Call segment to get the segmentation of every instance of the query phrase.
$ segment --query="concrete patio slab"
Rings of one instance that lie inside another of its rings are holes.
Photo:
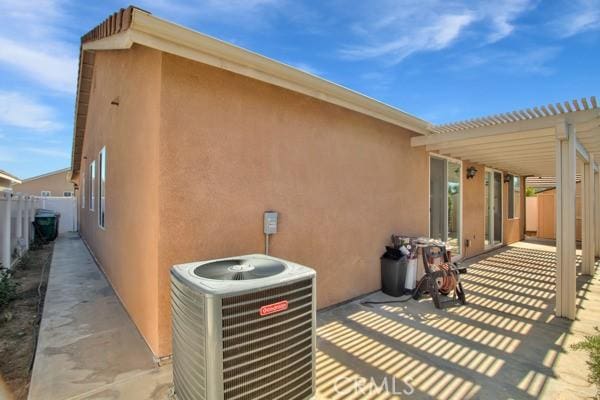
[[[572,321],[554,317],[554,293],[555,249],[547,245],[520,243],[473,259],[463,282],[467,295],[468,305],[444,310],[436,310],[429,299],[396,303],[365,305],[365,301],[391,301],[398,300],[379,293],[319,314],[317,369],[319,399],[403,399],[407,398],[472,399],[590,399],[595,393],[595,387],[586,381],[587,370],[585,353],[573,351],[569,346],[594,332],[594,326],[599,325],[600,279],[578,276],[578,320]]]
[[[72,233],[60,237],[55,244],[34,366],[29,395],[29,400],[98,399],[161,399],[166,397],[171,380],[171,368],[158,368],[153,361],[152,354],[78,235]]]

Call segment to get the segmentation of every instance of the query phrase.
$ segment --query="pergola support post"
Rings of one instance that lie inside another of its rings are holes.
[[[583,177],[583,190],[582,231],[582,274],[587,275],[592,275],[595,268],[595,246],[594,205],[594,188],[595,184],[594,173],[594,162],[593,155],[589,153],[589,160],[584,164]]]
[[[576,312],[576,243],[575,228],[576,216],[575,212],[576,198],[576,141],[574,125],[564,122],[556,127],[556,250],[557,267],[556,272],[556,316],[574,319]]]

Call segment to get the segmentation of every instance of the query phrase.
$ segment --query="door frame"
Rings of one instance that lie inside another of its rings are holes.
[[[484,206],[482,222],[483,220],[483,229],[484,235],[483,239],[484,243],[484,250],[488,250],[496,248],[503,246],[504,230],[504,172],[500,170],[493,168],[489,167],[485,167],[484,173],[486,174],[489,172],[496,173],[500,173],[501,177],[501,195],[500,193],[501,205],[500,209],[501,217],[501,235],[500,240],[498,244],[493,244],[493,242],[487,245],[485,244],[486,224],[486,208],[484,208],[489,206],[489,204],[485,204],[485,195],[486,197],[485,189],[485,176],[484,179],[484,188],[483,195],[485,207]]]
[[[459,229],[460,241],[459,239],[460,255],[454,254],[452,256],[452,261],[456,261],[462,259],[464,254],[463,231],[463,223],[464,215],[463,211],[464,199],[463,193],[464,187],[464,176],[463,178],[464,166],[462,160],[435,153],[429,153],[427,162],[428,174],[428,180],[427,184],[428,196],[427,195],[428,202],[428,215],[427,236],[431,238],[431,164],[431,158],[436,158],[460,164],[460,208]],[[446,219],[446,224],[448,223]]]

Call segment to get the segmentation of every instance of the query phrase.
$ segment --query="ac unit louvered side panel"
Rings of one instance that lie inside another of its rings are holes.
[[[205,327],[205,309],[204,298],[199,292],[195,292],[172,275],[171,283],[172,283],[171,295],[173,330],[173,375],[175,391],[178,400],[206,400]]]
[[[224,400],[299,400],[309,398],[313,393],[313,305],[313,281],[310,279],[242,295],[222,298],[223,379]],[[260,307],[284,301],[288,301],[288,309],[261,317]]]

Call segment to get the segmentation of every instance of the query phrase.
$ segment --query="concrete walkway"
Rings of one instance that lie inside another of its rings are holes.
[[[115,294],[77,234],[72,233],[60,237],[55,244],[38,344],[29,394],[29,400],[98,399],[165,399],[170,389],[171,369],[156,367],[149,349],[118,300]]]

